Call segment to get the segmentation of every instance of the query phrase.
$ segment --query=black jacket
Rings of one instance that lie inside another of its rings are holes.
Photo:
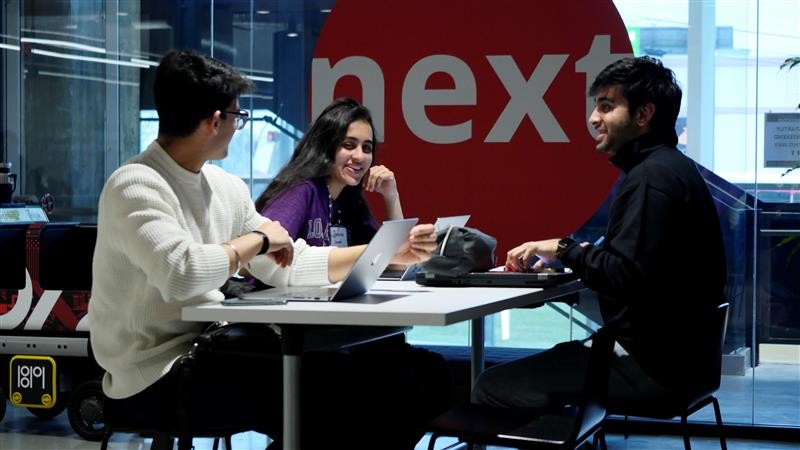
[[[720,226],[714,202],[694,162],[673,147],[665,145],[650,133],[629,143],[609,160],[625,173],[609,212],[609,222],[603,247],[571,245],[562,256],[563,263],[577,272],[587,286],[598,293],[601,310],[606,321],[619,316],[623,327],[619,341],[652,377],[668,388],[682,390],[704,385],[719,379],[713,354],[714,342],[713,317],[715,306],[725,301],[726,264]]]

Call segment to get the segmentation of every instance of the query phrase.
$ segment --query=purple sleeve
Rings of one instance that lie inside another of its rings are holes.
[[[294,241],[300,237],[306,237],[300,234],[306,225],[308,218],[308,213],[311,209],[311,203],[314,196],[313,187],[307,183],[301,183],[290,188],[274,199],[260,211],[261,215],[273,221],[279,221],[281,225],[285,228]]]

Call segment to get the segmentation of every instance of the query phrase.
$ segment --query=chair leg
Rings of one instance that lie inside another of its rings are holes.
[[[178,450],[192,450],[193,448],[193,440],[191,436],[188,437],[178,438]]]
[[[99,450],[107,450],[108,445],[111,435],[112,437],[113,432],[106,428],[103,439],[101,443],[101,449]]]
[[[164,433],[156,433],[153,437],[153,441],[151,445],[150,450],[172,450],[174,443],[174,439],[170,436]]]
[[[455,443],[443,448],[442,450],[460,450],[466,448],[469,450],[472,450],[473,447],[471,443],[467,443],[462,441],[459,441]],[[429,442],[428,446],[428,450],[434,450],[435,446],[435,442],[440,436],[436,433],[432,433]]]
[[[725,438],[719,403],[716,397],[712,397],[712,400],[719,434],[721,450],[727,450],[726,438]]]
[[[607,450],[607,448],[604,430],[600,429],[595,434],[593,438],[593,448],[601,450]]]
[[[683,436],[685,450],[691,450],[691,446],[688,429],[687,418],[687,414],[685,413],[681,415],[681,428]]]
[[[435,448],[435,442],[438,437],[439,436],[435,433],[432,433],[430,437],[427,449],[430,450],[434,450]]]
[[[214,438],[212,446],[212,450],[218,450],[219,448],[220,440],[224,438],[225,448],[227,450],[232,450],[231,435],[227,435],[222,438],[218,437]]]
[[[473,448],[472,444],[466,442],[458,441],[458,442],[451,444],[446,447],[444,447],[440,450],[473,450]]]
[[[626,414],[624,417],[624,422],[623,426],[624,430],[624,439],[626,440],[629,438],[630,434],[629,432],[628,417]]]

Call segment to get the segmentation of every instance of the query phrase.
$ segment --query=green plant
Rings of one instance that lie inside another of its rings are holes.
[[[800,64],[800,57],[790,57],[789,59],[788,57],[780,67],[781,69],[786,68],[790,69],[799,64]]]

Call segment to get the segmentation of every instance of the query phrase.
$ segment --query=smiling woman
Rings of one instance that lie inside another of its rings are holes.
[[[386,217],[391,220],[403,217],[395,174],[385,166],[373,166],[378,153],[378,148],[372,116],[368,109],[354,100],[345,98],[335,101],[323,110],[299,142],[290,161],[279,173],[256,202],[256,209],[270,219],[280,221],[294,239],[302,238],[312,245],[352,246],[368,243],[378,226],[363,195],[363,191],[379,193],[384,200]]]
[[[346,137],[336,150],[334,165],[328,178],[328,186],[332,197],[336,199],[345,186],[357,186],[372,164],[373,158],[373,134],[370,124],[362,120],[348,124]]]

